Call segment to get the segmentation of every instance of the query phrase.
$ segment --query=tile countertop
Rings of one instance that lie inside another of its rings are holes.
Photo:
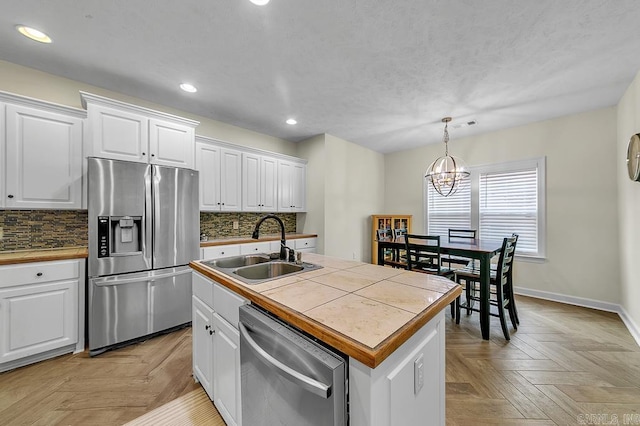
[[[235,244],[250,243],[269,241],[278,241],[282,238],[280,234],[266,234],[261,236],[258,240],[250,238],[252,236],[238,237],[239,236],[214,239],[200,242],[200,247],[205,247],[225,245]],[[285,233],[286,240],[305,238],[314,238],[318,236],[315,234],[293,233]]]
[[[22,263],[76,259],[77,258],[88,258],[87,247],[74,247],[72,248],[44,249],[32,250],[21,250],[0,252],[0,265],[6,265]]]
[[[322,265],[323,268],[254,285],[249,285],[208,267],[198,261],[190,262],[192,268],[276,315],[288,322],[372,368],[378,365],[406,341],[419,329],[461,294],[460,287],[452,281],[442,277],[335,258],[306,252],[303,261]]]

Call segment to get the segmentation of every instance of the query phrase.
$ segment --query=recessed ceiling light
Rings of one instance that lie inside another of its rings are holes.
[[[297,120],[293,119],[294,118],[290,118],[286,120],[286,124],[293,125],[297,124]]]
[[[193,93],[197,92],[197,88],[191,84],[187,83],[181,83],[179,87],[184,91],[191,93]]]
[[[261,6],[266,5],[271,0],[250,0],[253,4]]]
[[[43,43],[52,43],[51,38],[46,34],[39,30],[29,27],[22,25],[17,25],[16,28],[21,34],[35,41]]]

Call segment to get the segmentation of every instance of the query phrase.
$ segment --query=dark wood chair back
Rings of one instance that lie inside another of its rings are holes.
[[[419,235],[413,234],[405,234],[405,246],[407,258],[407,269],[412,270],[441,275],[449,270],[442,267],[441,262],[440,236]]]
[[[477,232],[475,229],[448,229],[448,238],[450,242],[476,240],[476,236]]]
[[[407,230],[403,228],[395,228],[393,231],[394,240],[396,240],[400,237],[406,236]]]

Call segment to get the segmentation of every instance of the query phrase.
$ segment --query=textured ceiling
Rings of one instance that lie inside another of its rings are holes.
[[[616,104],[640,68],[640,0],[273,0],[262,8],[244,0],[35,0],[3,1],[0,16],[0,59],[41,70],[296,142],[319,133],[328,133],[383,153],[403,150],[442,140],[442,116],[453,116],[452,126],[475,118],[477,126],[451,130],[452,139]],[[55,41],[49,45],[38,44],[19,35],[13,26],[22,23],[46,31]],[[199,87],[196,94],[181,93],[177,85],[185,80]],[[294,116],[300,124],[288,127],[283,120]]]

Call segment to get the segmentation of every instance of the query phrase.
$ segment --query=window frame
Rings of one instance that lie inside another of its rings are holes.
[[[514,172],[528,169],[537,168],[537,199],[538,207],[537,212],[538,234],[538,251],[535,253],[517,253],[518,258],[534,260],[546,260],[546,254],[546,156],[536,158],[481,165],[469,167],[470,174],[471,198],[471,228],[479,230],[479,210],[480,197],[479,190],[481,174],[500,172]],[[429,230],[428,188],[430,184],[427,179],[423,179],[423,195],[424,229]]]

